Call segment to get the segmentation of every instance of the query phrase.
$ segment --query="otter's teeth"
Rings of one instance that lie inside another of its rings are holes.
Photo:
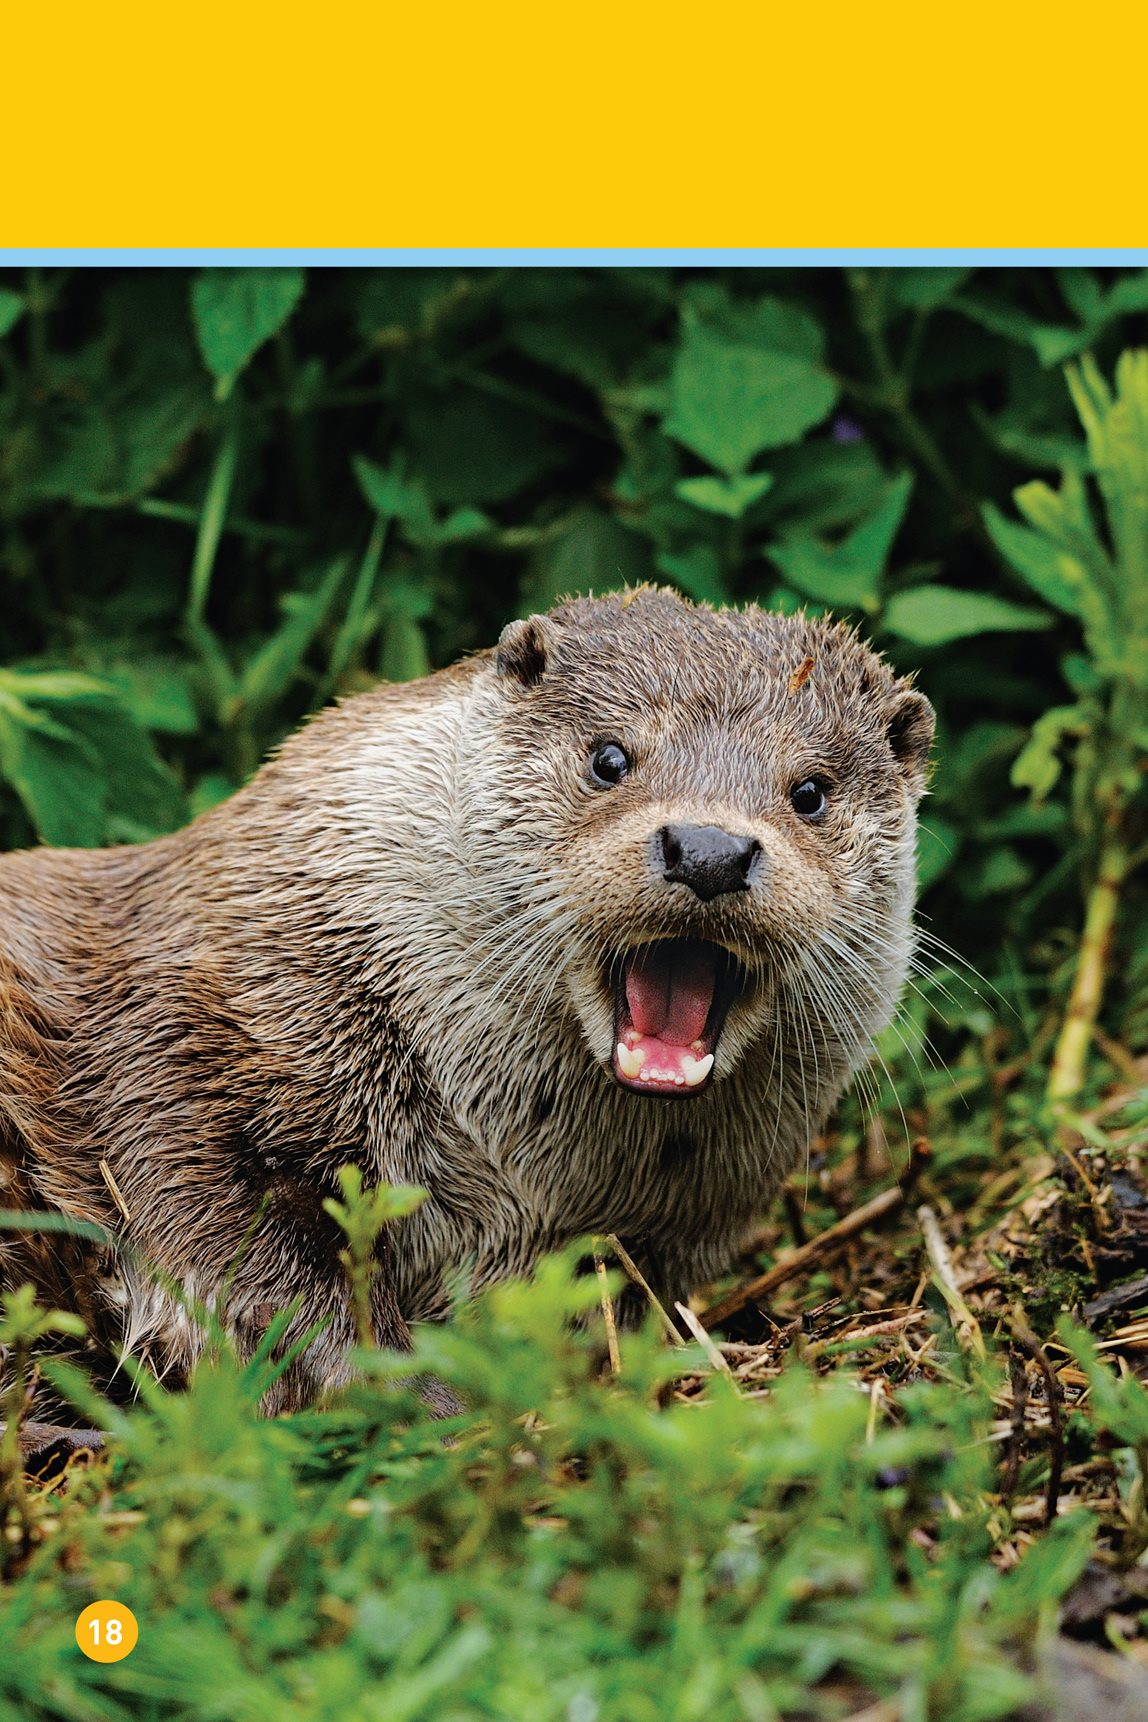
[[[702,1058],[696,1060],[687,1055],[682,1058],[680,1068],[686,1085],[692,1087],[698,1086],[706,1079],[714,1064],[714,1056],[711,1052]]]
[[[643,1057],[641,1053],[630,1048],[620,1041],[617,1045],[615,1054],[618,1065],[623,1074],[631,1079],[637,1079],[641,1074],[643,1066]]]

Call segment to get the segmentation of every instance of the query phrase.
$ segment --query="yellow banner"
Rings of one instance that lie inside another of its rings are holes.
[[[5,22],[3,247],[970,247],[1137,246],[1145,244],[1143,79],[1148,9],[1085,9],[1057,3],[887,4],[656,6],[585,0],[577,6],[277,6],[204,0],[190,9],[132,4],[10,8]]]

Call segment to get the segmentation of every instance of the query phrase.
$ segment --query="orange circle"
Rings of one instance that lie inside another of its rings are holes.
[[[75,1636],[80,1649],[91,1660],[103,1663],[115,1663],[129,1655],[137,1643],[139,1630],[135,1614],[125,1605],[113,1600],[100,1600],[85,1607],[77,1618]]]

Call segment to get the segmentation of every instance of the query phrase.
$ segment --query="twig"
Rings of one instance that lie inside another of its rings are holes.
[[[1016,1348],[1010,1348],[1009,1355],[1010,1380],[1012,1392],[1011,1425],[1010,1444],[999,1487],[1000,1498],[1004,1501],[1009,1501],[1014,1493],[1019,1473],[1025,1430],[1025,1416],[1028,1396],[1027,1383],[1027,1372],[1024,1361]]]
[[[974,1352],[977,1357],[983,1359],[985,1355],[984,1341],[977,1321],[968,1306],[957,1284],[949,1250],[942,1235],[935,1213],[926,1203],[917,1209],[917,1218],[923,1234],[935,1282],[941,1291],[949,1310],[958,1344],[962,1350]]]
[[[601,1300],[605,1322],[611,1372],[616,1375],[621,1372],[621,1361],[613,1303],[609,1291],[606,1266],[602,1257],[596,1251],[594,1257],[596,1272],[599,1280]]]
[[[1015,1342],[1037,1365],[1044,1379],[1049,1419],[1049,1475],[1046,1492],[1045,1525],[1051,1525],[1056,1517],[1064,1459],[1061,1386],[1042,1346],[1027,1324],[1020,1310],[1015,1307],[1011,1313],[1010,1326]]]
[[[631,1280],[641,1288],[660,1319],[667,1334],[673,1344],[680,1347],[685,1344],[683,1337],[650,1286],[632,1257],[615,1234],[607,1234],[606,1241]]]
[[[1093,1038],[1111,1064],[1138,1088],[1144,1086],[1145,1078],[1145,1060],[1133,1054],[1119,1042],[1104,1032],[1098,1025],[1093,1028]],[[1120,1103],[1124,1103],[1123,1096]]]
[[[1063,1122],[1058,1132],[1058,1147],[1087,1193],[1098,1232],[1102,1235],[1109,1230],[1109,1219],[1105,1209],[1102,1195],[1073,1148],[1068,1128]]]
[[[902,1190],[895,1186],[882,1192],[799,1248],[765,1273],[737,1288],[702,1313],[700,1320],[707,1329],[712,1329],[749,1304],[771,1292],[855,1236],[869,1225],[898,1209],[904,1201]]]
[[[802,1211],[795,1192],[787,1182],[782,1191],[783,1202],[794,1245],[799,1248],[808,1242]]]
[[[125,1224],[130,1224],[131,1215],[124,1198],[112,1173],[107,1160],[101,1157],[98,1161],[99,1171]]]
[[[810,1361],[839,1346],[857,1346],[875,1339],[900,1333],[904,1328],[921,1319],[920,1311],[914,1307],[902,1314],[859,1329],[847,1329],[827,1338],[813,1341],[806,1349],[805,1356]]]
[[[687,1305],[677,1300],[675,1309],[693,1336],[702,1347],[713,1366],[720,1371],[731,1374],[730,1366],[694,1313]]]

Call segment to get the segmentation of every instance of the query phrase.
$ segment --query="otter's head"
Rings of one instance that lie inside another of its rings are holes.
[[[626,594],[576,601],[506,628],[495,657],[489,708],[499,743],[477,764],[482,790],[470,803],[469,865],[485,879],[508,949],[497,966],[502,997],[528,996],[517,1044],[547,1032],[551,1008],[575,1012],[594,1056],[619,1085],[639,1096],[692,1096],[778,1044],[779,1021],[788,1040],[835,1041],[838,1065],[860,1063],[890,1012],[909,957],[916,804],[923,790],[934,717],[929,702],[840,624],[753,610],[715,611],[645,587]]]

